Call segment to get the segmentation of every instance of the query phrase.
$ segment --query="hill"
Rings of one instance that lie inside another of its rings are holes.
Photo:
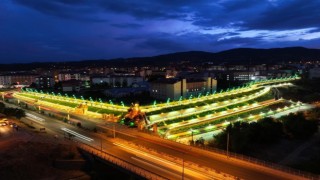
[[[165,66],[171,64],[179,64],[182,62],[187,62],[188,64],[195,65],[206,62],[210,62],[214,64],[221,64],[225,63],[232,64],[259,64],[266,63],[264,64],[279,63],[286,63],[290,61],[305,61],[320,60],[320,49],[310,49],[302,47],[289,47],[287,48],[256,49],[252,48],[240,48],[223,51],[215,53],[209,52],[198,51],[180,52],[155,56],[149,57],[144,57],[124,58],[105,60],[88,60],[68,62],[62,62],[40,63],[40,62],[24,64],[4,64],[0,65],[0,71],[17,70],[28,70],[36,68],[55,68],[78,67],[101,67],[105,66],[114,67],[150,66],[158,65],[159,66]]]

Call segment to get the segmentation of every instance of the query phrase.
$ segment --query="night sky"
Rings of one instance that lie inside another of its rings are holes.
[[[0,63],[28,62],[65,61],[92,59],[107,59],[123,57],[149,56],[182,51],[199,50],[203,51],[216,52],[223,50],[242,47],[263,48],[298,46],[313,48],[320,48],[320,0],[314,0],[126,0],[0,0]]]

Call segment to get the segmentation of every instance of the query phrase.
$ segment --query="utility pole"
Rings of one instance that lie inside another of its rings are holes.
[[[182,157],[182,180],[184,180],[184,157]]]
[[[229,158],[229,131],[227,134],[227,158]]]
[[[101,150],[100,148],[102,154],[102,138],[100,138],[100,144]]]
[[[194,145],[194,140],[193,133],[193,129],[192,131],[192,145]]]
[[[115,124],[113,124],[113,137],[114,139],[116,135],[115,132]]]

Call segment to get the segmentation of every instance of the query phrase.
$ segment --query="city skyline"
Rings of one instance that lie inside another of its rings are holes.
[[[307,3],[298,0],[282,1],[275,0],[261,1],[240,1],[222,0],[214,2],[210,1],[195,2],[191,1],[176,1],[168,3],[160,0],[151,2],[141,1],[89,1],[91,2],[61,0],[47,1],[25,0],[3,0],[0,7],[0,20],[1,24],[0,33],[2,40],[0,44],[0,63],[18,63],[56,61],[66,61],[90,59],[105,59],[147,56],[184,51],[196,50],[214,52],[235,48],[247,47],[254,48],[266,48],[296,46],[302,46],[310,48],[319,48],[320,34],[319,25],[317,21],[320,17],[319,11],[316,7],[320,5],[320,1],[311,1]]]

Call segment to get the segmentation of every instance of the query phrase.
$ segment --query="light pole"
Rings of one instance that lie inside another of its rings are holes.
[[[229,131],[227,134],[227,158],[229,158]]]
[[[67,119],[69,122],[70,118],[70,113],[69,115],[70,109],[67,109]]]
[[[192,140],[192,145],[194,145],[194,141],[193,130],[191,130]]]
[[[100,146],[101,148],[100,149],[102,154],[102,138],[100,138]]]
[[[182,157],[182,180],[184,180],[184,157]]]

